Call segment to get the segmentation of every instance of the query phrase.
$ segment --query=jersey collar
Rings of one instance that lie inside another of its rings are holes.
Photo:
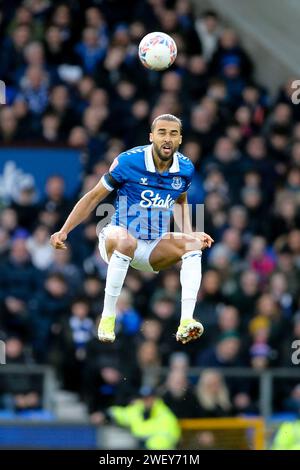
[[[150,146],[147,146],[144,153],[145,155],[145,162],[146,170],[150,172],[155,173],[156,171],[152,153],[152,145],[148,145]],[[175,173],[180,171],[179,168],[178,154],[176,151],[173,155],[173,162],[170,168],[169,169],[169,173]]]

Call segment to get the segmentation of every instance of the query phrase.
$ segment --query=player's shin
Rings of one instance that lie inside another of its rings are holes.
[[[180,274],[180,280],[182,288],[181,311],[181,320],[192,319],[197,297],[201,282],[202,274],[201,257],[202,253],[199,249],[194,251],[188,252],[182,256],[182,264]]]
[[[202,335],[204,329],[201,323],[193,319],[193,314],[196,302],[198,291],[200,287],[201,279],[202,275],[201,270],[201,256],[202,254],[200,250],[197,250],[186,253],[182,258],[182,265],[180,275],[180,279],[182,287],[182,307],[180,324],[176,334],[176,339],[184,344],[196,339]]]
[[[103,312],[101,318],[98,329],[98,337],[101,342],[113,342],[115,339],[115,334],[114,330],[116,314],[116,304],[119,296],[127,273],[131,258],[115,250],[112,255],[108,266],[105,291],[104,304]]]
[[[131,258],[115,250],[112,255],[110,259],[107,272],[105,292],[103,313],[101,318],[106,317],[116,316],[116,304],[119,296],[130,264]]]

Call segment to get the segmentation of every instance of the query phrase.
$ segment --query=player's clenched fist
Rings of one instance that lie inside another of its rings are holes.
[[[57,232],[51,235],[50,241],[51,245],[56,249],[67,249],[67,247],[65,243],[64,243],[67,238],[67,234],[63,232]]]

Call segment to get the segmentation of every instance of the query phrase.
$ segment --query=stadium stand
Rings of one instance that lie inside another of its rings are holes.
[[[291,344],[300,339],[300,306],[299,302],[300,270],[300,107],[291,102],[291,82],[287,81],[272,99],[267,89],[256,82],[255,62],[244,49],[241,38],[212,10],[196,17],[188,0],[145,0],[52,2],[48,0],[3,2],[0,14],[0,77],[6,84],[7,104],[0,107],[0,337],[6,344],[6,364],[53,366],[60,389],[75,393],[86,406],[92,422],[97,423],[97,414],[111,406],[128,404],[142,384],[157,386],[168,404],[179,418],[212,418],[259,414],[259,388],[252,378],[222,377],[222,371],[190,378],[189,367],[206,367],[213,369],[244,367],[260,372],[277,367],[293,368]],[[67,252],[54,252],[49,246],[49,235],[57,230],[75,201],[93,186],[106,171],[114,157],[124,149],[148,142],[149,123],[160,113],[171,113],[182,117],[184,132],[182,151],[192,159],[197,169],[190,191],[190,204],[205,203],[205,231],[215,239],[214,247],[204,255],[202,284],[196,308],[196,317],[205,325],[205,335],[197,342],[183,346],[175,342],[180,305],[178,267],[156,275],[130,270],[118,305],[117,340],[112,344],[100,344],[95,333],[102,306],[106,266],[98,254],[96,229],[99,218],[94,214],[71,235]],[[138,42],[146,32],[161,30],[172,35],[178,46],[178,57],[173,67],[162,73],[145,70],[137,59]],[[28,375],[12,380],[0,373],[0,409],[16,413],[43,409],[42,385]],[[272,407],[275,412],[295,412],[299,402],[299,380],[296,376],[275,383]],[[166,381],[159,381],[150,371],[162,366],[171,368]],[[19,175],[20,167],[25,172],[16,186],[9,175]],[[216,398],[206,401],[204,387]],[[182,395],[188,402],[182,407],[179,400]],[[26,166],[34,157],[35,165]],[[17,167],[7,166],[12,160]]]

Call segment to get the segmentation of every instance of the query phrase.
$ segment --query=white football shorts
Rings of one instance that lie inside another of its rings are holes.
[[[150,256],[153,250],[165,234],[158,238],[153,240],[149,240],[137,239],[137,247],[134,254],[134,257],[129,265],[135,269],[140,270],[146,272],[153,272],[157,273],[157,271],[154,271],[149,261]],[[105,242],[110,230],[115,226],[108,224],[103,228],[99,234],[99,248],[100,254],[104,261],[108,264],[109,262],[106,250]]]

